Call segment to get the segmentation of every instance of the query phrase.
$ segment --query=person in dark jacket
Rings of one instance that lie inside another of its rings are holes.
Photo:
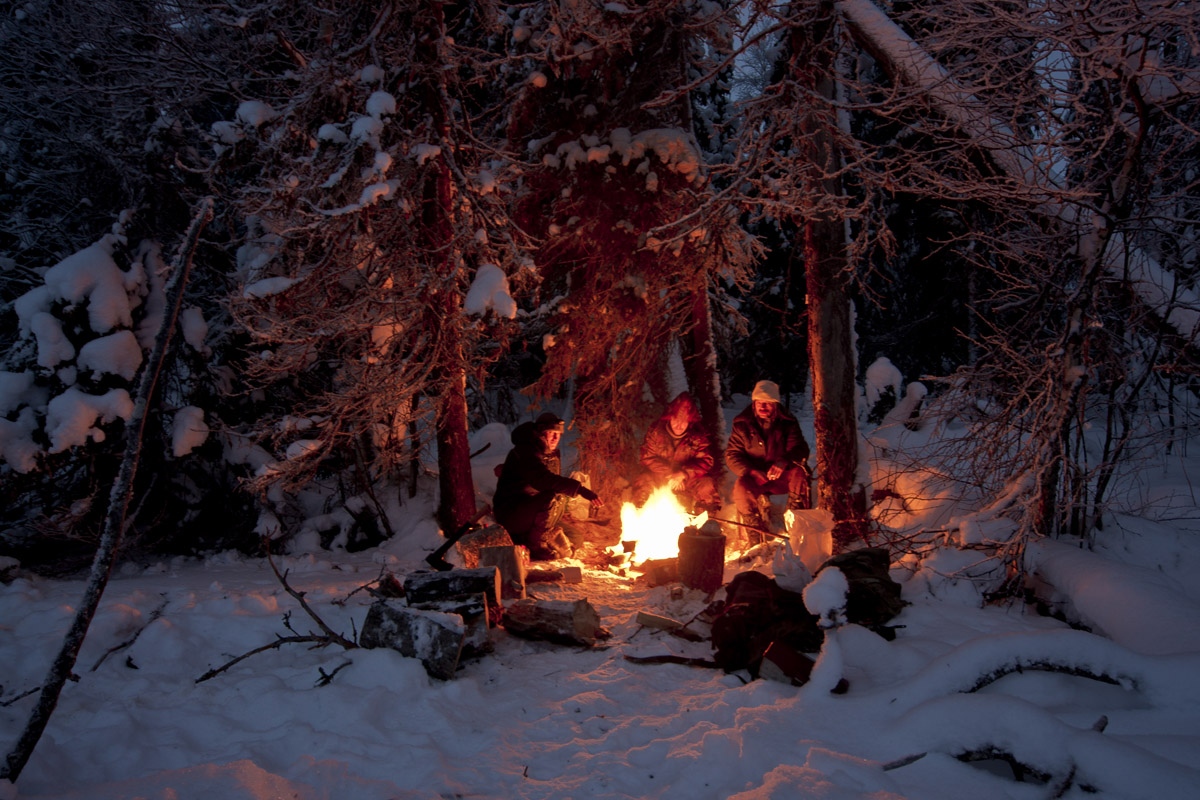
[[[493,500],[493,512],[497,522],[505,528],[515,543],[527,546],[533,560],[550,560],[571,555],[573,549],[558,523],[569,497],[582,496],[598,508],[604,505],[599,496],[576,480],[560,475],[561,455],[558,447],[564,428],[563,421],[548,411],[534,421],[521,424],[512,432],[513,447],[502,466]]]
[[[681,499],[689,512],[697,508],[715,513],[720,509],[721,502],[716,480],[717,472],[709,437],[702,427],[699,409],[691,395],[685,391],[672,400],[663,415],[648,430],[640,450],[640,458],[644,471],[635,482],[634,503],[641,506],[655,488],[667,484]]]
[[[759,381],[754,388],[750,405],[734,419],[725,455],[727,466],[738,476],[733,490],[733,499],[742,522],[766,530],[766,523],[759,510],[759,497],[787,493],[789,509],[804,509],[810,506],[809,470],[807,463],[809,448],[796,419],[781,404],[778,386],[772,381]],[[750,530],[752,541],[762,539]]]

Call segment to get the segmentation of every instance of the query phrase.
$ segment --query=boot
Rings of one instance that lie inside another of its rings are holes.
[[[560,527],[555,527],[548,530],[531,532],[529,540],[530,559],[536,561],[549,561],[567,557],[571,555],[573,551],[570,541]]]
[[[550,544],[551,548],[554,550],[556,559],[571,557],[574,551],[574,546],[561,527],[554,529]]]
[[[739,522],[745,525],[754,527],[746,527],[742,528],[746,535],[749,543],[751,546],[762,543],[765,539],[766,535],[763,531],[767,530],[767,525],[760,513],[756,510],[751,510],[749,513],[743,514],[739,512]]]
[[[792,511],[807,510],[809,509],[809,498],[796,495],[789,495],[787,503],[787,509]]]

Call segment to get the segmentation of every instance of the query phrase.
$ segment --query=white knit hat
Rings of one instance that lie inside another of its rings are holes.
[[[764,380],[758,382],[754,387],[751,398],[753,402],[765,401],[772,402],[777,404],[781,404],[779,388],[777,384],[771,381]]]

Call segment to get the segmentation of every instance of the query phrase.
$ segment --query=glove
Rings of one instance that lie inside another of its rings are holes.
[[[581,485],[577,494],[590,502],[595,502],[599,497],[595,492]]]

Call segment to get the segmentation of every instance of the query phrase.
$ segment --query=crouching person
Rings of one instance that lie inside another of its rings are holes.
[[[640,450],[640,456],[644,471],[634,483],[634,504],[641,507],[655,488],[665,484],[682,499],[685,507],[690,511],[704,510],[712,514],[719,512],[721,505],[716,479],[717,473],[709,437],[702,427],[700,411],[691,395],[684,391],[671,402],[663,416],[650,427]]]
[[[733,499],[742,522],[755,528],[766,529],[768,522],[761,515],[758,502],[760,497],[787,493],[789,509],[807,509],[810,505],[810,490],[808,465],[809,447],[795,418],[781,405],[778,386],[770,381],[759,381],[753,389],[751,404],[734,419],[725,455],[727,465],[738,476],[733,491]],[[761,541],[761,535],[750,529],[751,541]]]
[[[576,480],[560,475],[561,459],[559,444],[564,428],[563,421],[551,413],[543,413],[535,421],[521,424],[512,433],[513,448],[509,453],[501,469],[493,502],[493,512],[497,522],[508,531],[515,544],[527,546],[532,560],[550,560],[571,555],[573,547],[558,524],[569,497],[582,496],[598,508],[604,505],[599,496]]]

